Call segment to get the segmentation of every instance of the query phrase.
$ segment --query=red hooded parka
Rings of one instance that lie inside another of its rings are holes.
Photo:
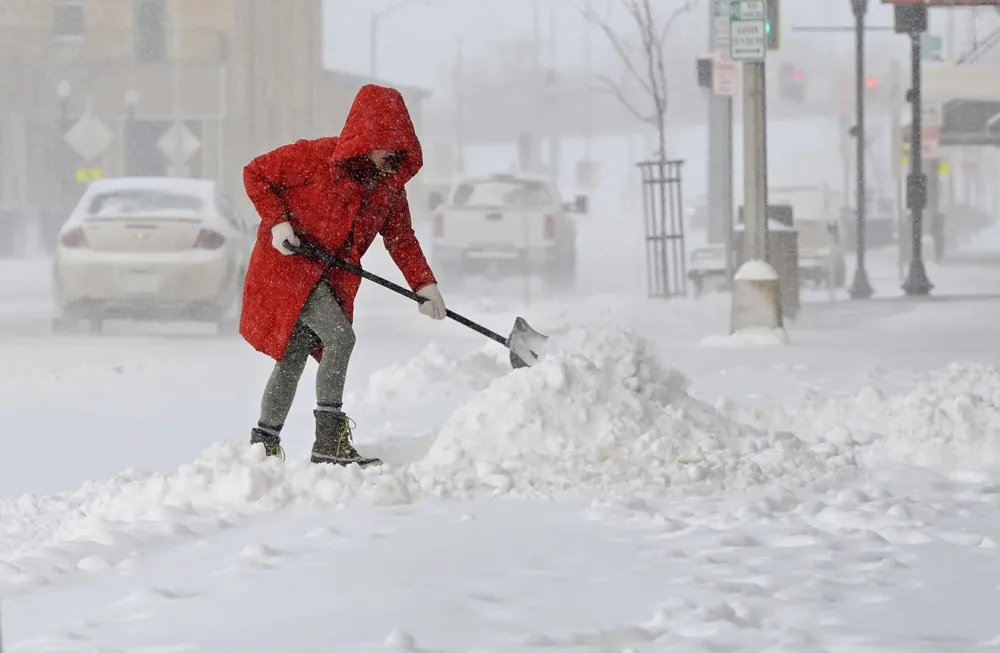
[[[298,141],[257,157],[243,169],[246,192],[261,218],[245,281],[239,332],[253,348],[277,360],[282,360],[296,322],[313,288],[323,277],[324,265],[299,255],[283,255],[272,246],[271,227],[288,220],[298,234],[357,266],[377,235],[381,234],[385,247],[414,292],[436,281],[413,231],[404,185],[417,174],[423,163],[421,147],[402,96],[394,89],[366,84],[357,95],[340,136]],[[376,150],[406,151],[407,157],[397,173],[379,181],[374,190],[366,191],[341,165],[350,158],[366,155]],[[326,276],[347,318],[353,322],[353,306],[362,279],[343,270],[333,269]],[[319,360],[321,347],[313,353]]]

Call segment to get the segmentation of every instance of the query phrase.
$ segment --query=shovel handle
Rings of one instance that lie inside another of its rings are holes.
[[[312,258],[330,266],[339,268],[368,280],[421,304],[430,300],[413,291],[365,270],[344,260],[332,255],[313,244],[300,239],[300,245],[294,245],[287,240],[283,243],[285,248],[296,254]],[[445,316],[509,348],[508,339],[481,325],[447,308]]]

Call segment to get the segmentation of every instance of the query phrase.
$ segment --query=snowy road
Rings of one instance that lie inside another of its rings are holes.
[[[236,338],[124,327],[104,337],[50,335],[43,329],[46,303],[39,282],[34,290],[0,295],[0,395],[7,430],[0,465],[0,577],[6,653],[121,651],[135,652],[401,650],[453,653],[532,651],[902,651],[966,652],[1000,647],[1000,518],[1000,392],[999,301],[987,298],[916,303],[894,299],[807,305],[784,347],[718,346],[705,338],[726,330],[728,306],[721,297],[664,304],[601,295],[516,310],[516,302],[456,294],[452,306],[502,330],[518,311],[567,349],[536,369],[510,374],[498,349],[456,326],[430,323],[403,304],[370,303],[359,319],[359,343],[348,390],[360,446],[375,445],[393,464],[363,473],[315,468],[302,462],[311,443],[312,365],[303,381],[289,424],[288,462],[260,461],[242,447],[269,364]],[[931,270],[933,280],[950,293],[991,293],[1000,286],[996,269],[968,264]]]

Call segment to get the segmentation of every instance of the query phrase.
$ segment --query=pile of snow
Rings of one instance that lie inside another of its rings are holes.
[[[368,385],[364,399],[367,404],[376,406],[408,404],[420,404],[430,397],[437,399],[452,397],[473,390],[483,390],[495,379],[510,370],[509,356],[505,350],[491,343],[471,355],[456,357],[444,351],[436,344],[432,343],[415,357],[401,365],[386,367],[369,375]]]
[[[840,433],[836,439],[866,444],[868,463],[888,461],[939,467],[980,467],[1000,464],[1000,370],[986,365],[956,363],[918,383],[910,391],[887,395],[876,388],[865,388],[853,396],[813,399],[805,405],[794,408],[735,408],[730,411],[734,418],[764,429],[790,430],[809,440],[831,440],[833,432]]]
[[[595,491],[603,495],[628,495],[638,493],[721,492],[780,479],[806,482],[852,463],[851,452],[834,447],[813,452],[791,433],[766,434],[738,424],[686,394],[687,380],[678,371],[661,367],[649,342],[628,331],[610,329],[593,332],[576,331],[553,341],[545,358],[535,366],[506,375],[456,411],[442,429],[426,458],[413,467],[425,483],[454,494],[456,488],[473,492],[492,487],[495,493],[542,497],[569,490]]]

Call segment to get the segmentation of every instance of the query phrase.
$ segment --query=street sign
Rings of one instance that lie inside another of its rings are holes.
[[[158,147],[165,155],[170,163],[176,166],[183,166],[200,148],[200,141],[196,135],[190,131],[183,122],[176,121],[158,141]]]
[[[767,9],[765,0],[731,0],[731,11],[737,5],[739,9],[739,14],[733,20],[751,21],[756,20],[766,22]]]
[[[96,117],[88,110],[64,135],[65,140],[81,158],[88,162],[101,155],[107,150],[113,139],[113,135],[107,126],[100,119]]]
[[[729,55],[730,43],[730,10],[731,0],[713,0],[712,46],[714,52],[723,52]]]
[[[730,0],[730,58],[736,61],[763,61],[766,55],[767,45],[766,20],[766,0]]]
[[[713,94],[722,96],[733,96],[735,92],[737,69],[735,62],[729,57],[727,53],[717,52],[714,57],[713,62],[713,72],[712,76],[713,86]]]

